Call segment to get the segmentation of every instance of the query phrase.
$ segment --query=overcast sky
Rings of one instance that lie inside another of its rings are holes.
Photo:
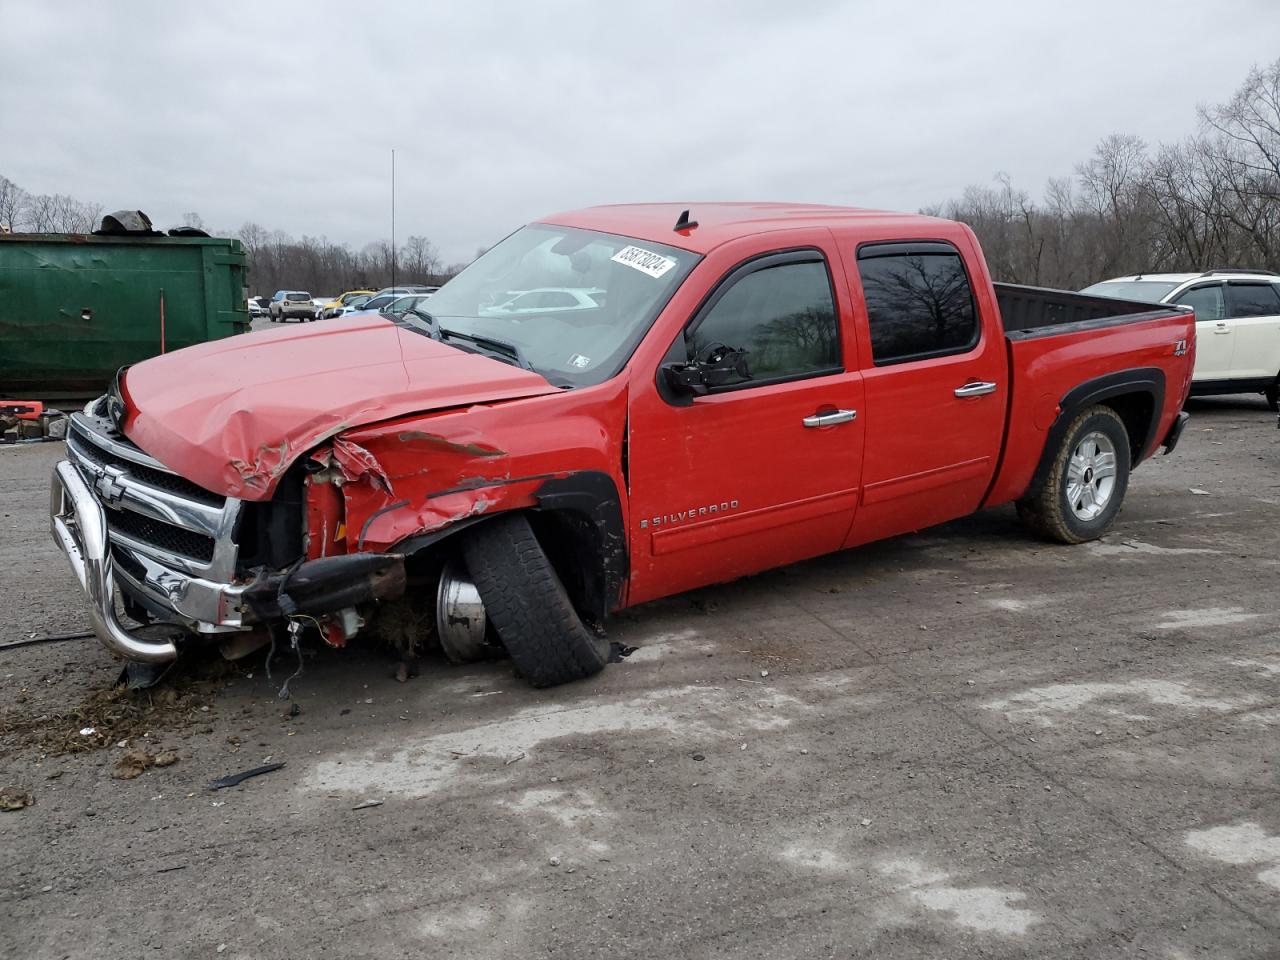
[[[1109,132],[1135,133],[1153,143],[1193,132],[1196,104],[1226,99],[1252,66],[1280,57],[1280,0],[929,2],[597,2],[339,3],[220,0],[216,2],[91,2],[0,0],[0,172],[32,192],[66,193],[113,208],[142,208],[163,228],[196,210],[210,227],[236,230],[243,222],[360,245],[389,236],[391,148],[397,149],[397,237],[425,233],[452,262],[540,215],[595,203],[687,199],[794,200],[913,210],[1004,172],[1038,197],[1047,177],[1066,175]]]

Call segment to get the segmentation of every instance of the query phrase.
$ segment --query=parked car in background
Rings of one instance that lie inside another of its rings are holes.
[[[348,303],[357,298],[366,299],[374,295],[374,291],[368,290],[351,290],[343,293],[325,303],[323,307],[322,317],[327,318],[342,315],[343,309]]]
[[[314,306],[310,294],[304,291],[293,291],[279,290],[273,296],[269,306],[271,322],[285,322],[292,317],[304,322],[314,319]]]
[[[249,315],[252,320],[258,318],[268,315],[269,311],[268,306],[268,302],[265,298],[258,296],[247,298],[246,304]]]
[[[312,319],[317,320],[322,318],[324,309],[327,304],[333,300],[332,296],[318,295],[311,298],[314,309]]]
[[[360,295],[352,298],[343,305],[332,312],[329,316],[336,317],[343,316],[361,311],[369,299],[371,299],[371,295]]]
[[[399,292],[381,292],[367,300],[354,312],[360,312],[364,313],[373,312],[378,312],[396,301],[407,294]]]
[[[1262,392],[1272,412],[1280,408],[1280,275],[1266,271],[1214,269],[1200,273],[1145,274],[1112,279],[1088,287],[1082,293],[1163,304],[1175,304],[1194,308],[1197,321],[1196,354],[1191,396]]]

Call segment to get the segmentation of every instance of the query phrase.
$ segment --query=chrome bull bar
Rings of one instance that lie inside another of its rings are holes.
[[[55,466],[51,488],[51,528],[54,541],[66,555],[90,603],[90,612],[94,634],[108,649],[126,659],[149,663],[166,663],[177,658],[177,649],[173,641],[142,638],[130,633],[120,622],[116,614],[114,574],[105,512],[73,464],[65,459]]]

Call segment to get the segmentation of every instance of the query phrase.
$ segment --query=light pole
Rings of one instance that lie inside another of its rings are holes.
[[[396,260],[397,256],[395,234],[395,149],[391,148],[391,286],[394,287],[396,282]]]

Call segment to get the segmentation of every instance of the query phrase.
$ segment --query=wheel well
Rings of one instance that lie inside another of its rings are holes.
[[[1134,392],[1108,397],[1102,400],[1100,404],[1112,408],[1123,422],[1129,437],[1130,449],[1130,461],[1134,466],[1141,459],[1149,436],[1155,411],[1154,397],[1148,392]]]
[[[603,549],[598,528],[586,514],[570,509],[532,509],[525,511],[533,531],[580,616],[591,622],[603,623],[609,608]],[[460,556],[459,540],[469,527],[484,523],[503,514],[497,513],[490,517],[478,517],[436,535],[409,538],[394,549],[406,553],[406,569],[410,582],[420,584],[431,583],[438,579],[441,568],[448,556]]]
[[[580,616],[591,622],[603,623],[608,609],[605,587],[603,553],[598,530],[591,519],[576,510],[530,510],[528,516],[533,531]]]

